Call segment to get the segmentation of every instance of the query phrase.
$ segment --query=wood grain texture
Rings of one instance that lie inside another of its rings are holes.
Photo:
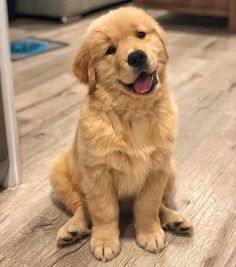
[[[233,33],[236,33],[236,1],[234,0],[230,0],[229,13],[229,31]]]
[[[180,12],[190,14],[205,16],[211,16],[228,17],[228,12],[229,8],[228,1],[220,0],[203,1],[199,0],[193,0],[189,1],[181,0],[133,0],[134,3],[139,6],[144,7],[152,8],[165,9],[175,12]]]
[[[207,0],[209,1],[193,0],[188,1],[182,0],[133,0],[133,3],[140,7],[147,8],[155,8],[169,10],[175,12],[204,16],[213,16],[224,17],[228,18],[228,28],[229,32],[234,33],[236,32],[236,0]]]
[[[59,227],[70,217],[52,202],[52,196],[47,177],[49,168],[55,155],[69,144],[73,137],[77,121],[79,106],[87,89],[78,83],[69,71],[71,62],[89,23],[97,14],[92,15],[77,23],[62,26],[33,21],[18,21],[11,29],[11,39],[32,35],[68,42],[71,46],[14,63],[14,75],[17,98],[15,103],[20,131],[21,155],[23,163],[23,184],[13,189],[2,191],[0,195],[0,265],[5,267],[18,266],[42,267],[53,266],[145,266],[185,267],[220,266],[234,267],[236,260],[236,132],[236,57],[235,50],[236,36],[224,34],[222,29],[208,28],[204,30],[200,27],[185,25],[171,24],[171,18],[163,20],[163,12],[149,11],[153,15],[159,18],[168,30],[168,46],[170,51],[169,82],[173,90],[179,109],[179,132],[175,155],[178,165],[178,172],[176,201],[178,209],[190,217],[196,226],[195,235],[191,238],[179,237],[166,232],[166,249],[158,255],[149,254],[140,249],[135,243],[132,219],[129,215],[123,214],[121,220],[121,236],[122,252],[112,263],[103,264],[94,259],[89,250],[88,238],[79,243],[61,250],[56,247],[56,234]]]

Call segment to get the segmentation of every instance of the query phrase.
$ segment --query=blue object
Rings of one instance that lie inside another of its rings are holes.
[[[33,37],[29,37],[21,40],[12,41],[10,46],[11,50],[11,54],[12,60],[18,60],[34,55],[42,53],[56,49],[62,47],[67,46],[67,44],[60,42],[53,41],[44,39],[38,39]]]
[[[43,52],[46,48],[46,47],[45,43],[38,41],[37,42],[35,41],[25,40],[27,41],[15,41],[11,43],[11,53],[14,54],[30,54]]]

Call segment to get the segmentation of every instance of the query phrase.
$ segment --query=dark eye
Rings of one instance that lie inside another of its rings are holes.
[[[116,52],[116,48],[114,47],[109,47],[106,52],[106,54],[114,54]]]
[[[144,32],[137,32],[136,34],[138,38],[143,39],[146,35],[146,33]]]

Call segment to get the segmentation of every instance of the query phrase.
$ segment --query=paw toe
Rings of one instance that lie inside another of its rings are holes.
[[[158,231],[160,232],[148,233],[144,233],[137,235],[137,244],[142,248],[152,253],[156,253],[164,249],[164,232],[162,231]]]
[[[191,228],[189,227],[183,227],[178,230],[181,232],[185,232],[189,230]]]
[[[103,262],[109,261],[119,254],[120,250],[120,245],[119,241],[115,240],[108,240],[106,239],[102,240],[102,239],[91,238],[90,244],[91,250],[91,251],[97,259]]]
[[[176,227],[180,226],[182,223],[183,222],[174,222],[173,226],[174,225]]]

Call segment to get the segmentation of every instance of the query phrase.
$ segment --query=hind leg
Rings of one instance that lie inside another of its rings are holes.
[[[88,228],[88,217],[83,197],[80,192],[78,187],[75,187],[72,181],[72,177],[70,169],[68,165],[68,152],[66,152],[61,154],[55,163],[50,176],[50,181],[53,188],[62,203],[73,213],[73,217],[64,224],[59,230],[57,236],[57,244],[62,245],[69,244],[75,242],[80,239],[84,236],[90,234],[90,230]]]
[[[179,234],[186,234],[191,235],[193,232],[193,226],[190,221],[190,220],[180,213],[174,210],[167,207],[167,205],[169,205],[174,206],[173,199],[173,197],[175,189],[175,185],[176,171],[174,162],[172,161],[170,165],[168,180],[163,197],[163,198],[159,213],[162,226],[165,229],[173,231]]]
[[[176,173],[176,169],[175,162],[172,160],[170,163],[168,178],[166,186],[164,192],[163,196],[162,203],[168,206],[174,207],[175,206],[174,201],[175,187]]]
[[[61,246],[73,243],[79,240],[85,236],[90,234],[91,232],[90,228],[89,230],[86,223],[81,220],[81,211],[77,209],[73,217],[64,224],[59,230],[57,234],[57,243],[60,247]]]
[[[161,224],[164,229],[172,231],[178,233],[176,234],[181,234],[192,235],[193,231],[193,226],[190,221],[190,220],[180,213],[174,210],[168,208],[163,204],[161,204],[160,211],[160,216]]]

